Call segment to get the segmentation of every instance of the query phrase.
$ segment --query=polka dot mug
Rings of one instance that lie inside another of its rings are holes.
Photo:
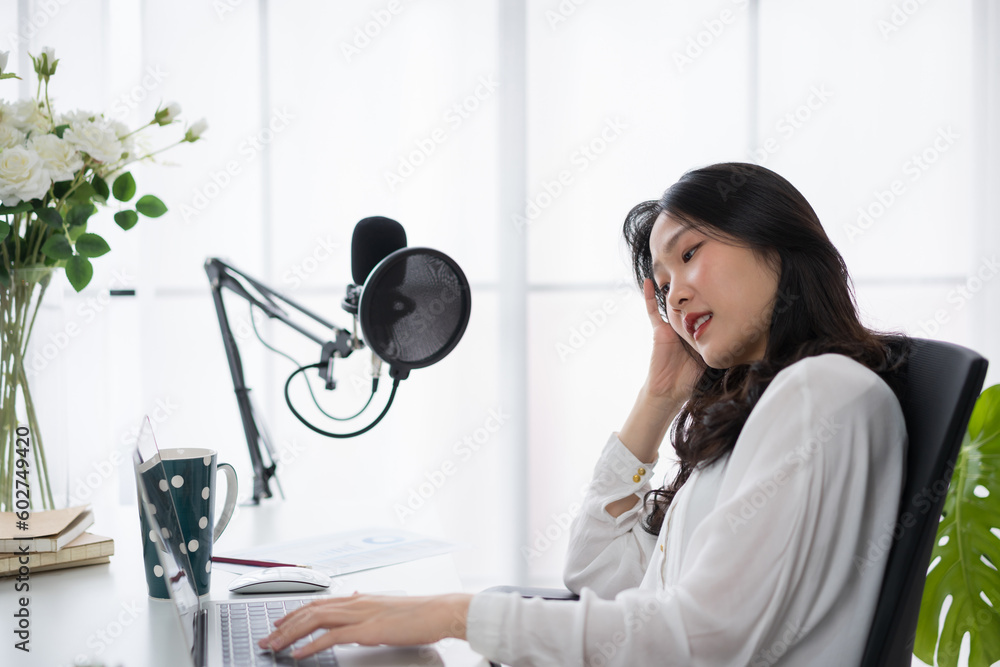
[[[227,526],[236,505],[238,484],[234,468],[229,463],[217,463],[217,451],[200,448],[161,449],[159,455],[166,478],[157,480],[152,493],[170,494],[177,512],[182,537],[181,552],[186,554],[192,566],[198,596],[208,594],[210,587],[212,546]],[[140,518],[145,572],[150,597],[168,599],[169,594],[157,553],[155,535],[140,508]],[[216,472],[224,472],[227,477],[225,502],[220,517],[215,520]],[[154,505],[163,506],[157,499],[150,499]]]

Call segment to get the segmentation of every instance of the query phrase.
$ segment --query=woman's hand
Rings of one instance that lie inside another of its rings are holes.
[[[668,322],[664,321],[659,311],[653,281],[647,278],[642,285],[646,308],[653,329],[653,348],[645,390],[652,401],[661,400],[671,405],[679,405],[688,399],[696,383],[703,371],[704,365],[699,363],[688,352],[681,337]]]
[[[298,659],[337,644],[356,643],[364,645],[419,645],[433,643],[448,637],[465,639],[467,611],[472,598],[472,594],[457,594],[417,597],[363,595],[356,593],[350,597],[319,599],[294,611],[275,622],[276,630],[258,644],[261,648],[279,651],[320,628],[328,630],[312,642],[294,651],[291,656]]]
[[[646,382],[639,393],[635,404],[618,435],[620,440],[641,462],[652,463],[657,459],[659,449],[671,422],[690,395],[704,367],[689,354],[682,340],[669,323],[664,321],[659,313],[652,280],[647,279],[642,283],[647,312],[653,331],[653,349]],[[607,508],[614,517],[634,506],[636,496],[630,496]]]

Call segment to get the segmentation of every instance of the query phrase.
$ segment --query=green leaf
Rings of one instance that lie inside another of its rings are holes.
[[[60,233],[56,233],[48,238],[42,246],[41,249],[44,254],[57,260],[70,259],[73,255],[73,251],[69,243],[64,234]]]
[[[129,201],[134,197],[136,190],[136,184],[130,172],[125,172],[116,178],[112,186],[112,194],[118,201],[125,202]]]
[[[67,234],[71,243],[75,244],[80,237],[87,232],[87,223],[71,227],[68,229]]]
[[[57,210],[53,208],[43,208],[35,210],[36,217],[54,230],[61,231],[63,227],[63,219]]]
[[[138,221],[138,216],[136,212],[130,209],[126,209],[115,213],[114,218],[115,221],[122,229],[127,230],[131,229]]]
[[[63,134],[65,130],[69,128],[69,124],[62,124],[64,125],[59,125],[54,128],[54,133],[61,139],[63,138]]]
[[[10,276],[6,268],[3,263],[0,263],[0,284],[6,287],[10,287],[11,281]]]
[[[89,284],[93,275],[93,267],[88,259],[79,255],[73,255],[66,264],[66,275],[71,284],[78,293]]]
[[[925,663],[953,667],[957,665],[960,645],[965,634],[970,633],[969,666],[990,665],[1000,659],[1000,578],[993,566],[1000,569],[1000,540],[990,529],[1000,528],[1000,385],[994,385],[981,394],[975,405],[947,494],[931,558],[940,559],[927,575],[919,616],[913,653]],[[944,602],[949,595],[952,599],[939,639],[938,628]],[[993,604],[987,604],[980,595],[985,595]]]
[[[66,221],[71,227],[74,226],[85,224],[91,215],[96,212],[96,208],[91,202],[73,207],[68,213],[66,217]]]
[[[103,255],[110,251],[110,248],[105,240],[101,236],[91,233],[84,233],[76,240],[76,250],[81,255],[89,258],[98,257]]]
[[[88,182],[85,181],[80,183],[70,196],[69,200],[83,204],[84,203],[90,203],[91,199],[97,194],[95,187]]]
[[[159,217],[167,212],[167,208],[163,202],[153,195],[145,195],[136,202],[136,210],[141,214],[148,217],[155,218]]]
[[[4,221],[0,221],[0,244],[6,239],[9,234],[11,229],[9,224]]]
[[[95,175],[91,183],[96,193],[96,195],[106,202],[110,195],[109,187],[106,181],[102,177]]]
[[[32,210],[33,206],[30,201],[23,201],[18,204],[12,206],[0,205],[0,215],[7,215],[27,212]]]
[[[53,184],[53,194],[56,199],[61,199],[65,196],[69,189],[72,181],[60,181]]]

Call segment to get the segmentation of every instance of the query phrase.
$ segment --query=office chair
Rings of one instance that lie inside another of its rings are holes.
[[[908,434],[905,479],[896,528],[901,530],[891,549],[861,667],[910,667],[916,628],[925,580],[946,492],[934,493],[936,481],[950,482],[954,466],[972,411],[985,379],[988,361],[972,350],[945,342],[913,338],[900,400]],[[517,592],[524,596],[561,600],[574,600],[579,598],[568,590],[498,586],[487,590],[491,592]],[[931,509],[926,509],[926,500],[931,502]],[[925,500],[916,505],[922,494]]]

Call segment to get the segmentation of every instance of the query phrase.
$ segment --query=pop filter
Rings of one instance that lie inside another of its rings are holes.
[[[464,334],[471,313],[471,296],[469,283],[460,267],[444,253],[429,248],[415,247],[396,250],[380,261],[365,280],[359,304],[359,317],[365,342],[376,355],[390,365],[390,376],[396,381],[407,378],[410,370],[428,366],[442,359],[455,347]]]

